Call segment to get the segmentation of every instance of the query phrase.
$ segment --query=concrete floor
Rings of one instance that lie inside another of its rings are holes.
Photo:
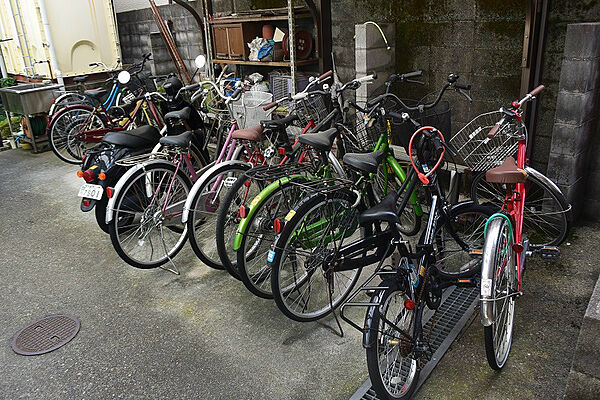
[[[334,335],[335,322],[330,319],[321,323],[298,324],[286,319],[272,302],[256,298],[224,272],[211,270],[196,259],[188,245],[175,260],[183,274],[179,276],[160,270],[136,270],[121,261],[112,248],[109,237],[96,228],[93,214],[82,214],[76,194],[81,181],[74,175],[78,167],[60,162],[51,152],[35,155],[19,150],[0,152],[0,241],[3,255],[0,265],[0,336],[4,342],[0,349],[0,398],[79,399],[133,398],[255,399],[348,399],[367,377],[365,357],[359,334],[344,324],[345,338]],[[580,323],[596,278],[600,255],[595,250],[600,235],[597,226],[576,229],[572,245],[565,247],[562,259],[554,263],[533,262],[527,275],[528,291],[518,304],[514,350],[506,370],[497,375],[486,366],[480,325],[476,320],[445,357],[419,394],[419,398],[561,398]],[[10,340],[21,327],[41,317],[56,313],[74,314],[81,319],[81,330],[72,342],[49,354],[31,357],[17,356],[10,348]]]

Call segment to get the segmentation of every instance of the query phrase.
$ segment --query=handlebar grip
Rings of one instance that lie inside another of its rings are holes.
[[[198,89],[200,87],[200,83],[196,83],[194,84],[190,84],[192,85],[185,86],[180,89],[183,91],[189,91]]]
[[[243,91],[243,87],[241,86],[237,88],[233,92],[230,97],[233,99],[237,99],[242,91]]]
[[[384,97],[385,99],[385,95],[381,95],[371,100],[366,103],[367,108],[369,109],[373,107],[379,103]]]
[[[99,65],[95,62],[93,62],[88,65],[91,67],[93,67]]]
[[[417,70],[419,71],[416,71],[404,74],[401,75],[402,79],[409,79],[413,78],[420,77],[423,75],[423,71],[421,70]]]
[[[473,87],[469,84],[465,84],[456,82],[454,86],[459,89],[467,90],[471,90],[471,87]]]
[[[400,114],[396,112],[388,112],[387,115],[388,115],[393,119],[399,120],[400,121],[404,121],[404,119],[401,114]]]
[[[329,70],[317,78],[320,81],[325,79],[333,75],[333,71],[331,70]]]
[[[501,125],[499,124],[501,123],[496,123],[488,133],[488,138],[492,139],[493,138],[494,138],[498,131]]]
[[[278,102],[274,101],[276,102],[272,102],[264,106],[263,109],[265,111],[267,111],[277,106],[278,104]]]
[[[444,151],[444,146],[441,141],[440,137],[436,135],[432,138],[432,142],[436,155],[437,158],[440,158],[442,155]]]
[[[529,94],[532,96],[536,96],[545,89],[545,86],[543,85],[539,85],[539,86],[532,90]]]

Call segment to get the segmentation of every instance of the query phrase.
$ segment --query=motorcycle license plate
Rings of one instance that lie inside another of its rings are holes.
[[[99,185],[89,184],[83,184],[80,189],[78,195],[79,197],[88,198],[96,200],[100,200],[102,198],[103,192],[103,187]]]

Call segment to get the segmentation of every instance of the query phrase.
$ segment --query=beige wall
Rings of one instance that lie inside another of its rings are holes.
[[[46,10],[58,65],[64,76],[71,76],[101,71],[101,69],[92,70],[89,66],[90,62],[102,61],[110,67],[115,66],[120,56],[120,48],[110,0],[45,0]],[[44,46],[46,39],[41,20],[39,8],[39,0],[0,0],[0,34],[2,38],[13,37],[12,41],[0,44],[7,68],[9,73],[31,75],[33,70],[25,68],[29,61],[26,47],[23,41],[16,40],[19,34],[24,30],[27,40],[31,58],[39,61],[49,59],[48,48]],[[49,77],[48,64],[34,64],[33,73]],[[18,19],[17,1],[23,18]],[[25,54],[25,62],[21,53],[21,48]],[[21,19],[23,23],[23,30],[21,28]]]

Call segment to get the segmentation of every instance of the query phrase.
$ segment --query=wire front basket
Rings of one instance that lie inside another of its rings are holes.
[[[475,171],[486,171],[499,165],[508,157],[515,155],[518,148],[518,140],[522,137],[519,128],[513,121],[504,122],[493,139],[488,138],[488,132],[503,116],[502,111],[494,111],[481,114],[476,117],[466,125],[451,138],[449,142],[452,147],[461,159],[463,164]]]

